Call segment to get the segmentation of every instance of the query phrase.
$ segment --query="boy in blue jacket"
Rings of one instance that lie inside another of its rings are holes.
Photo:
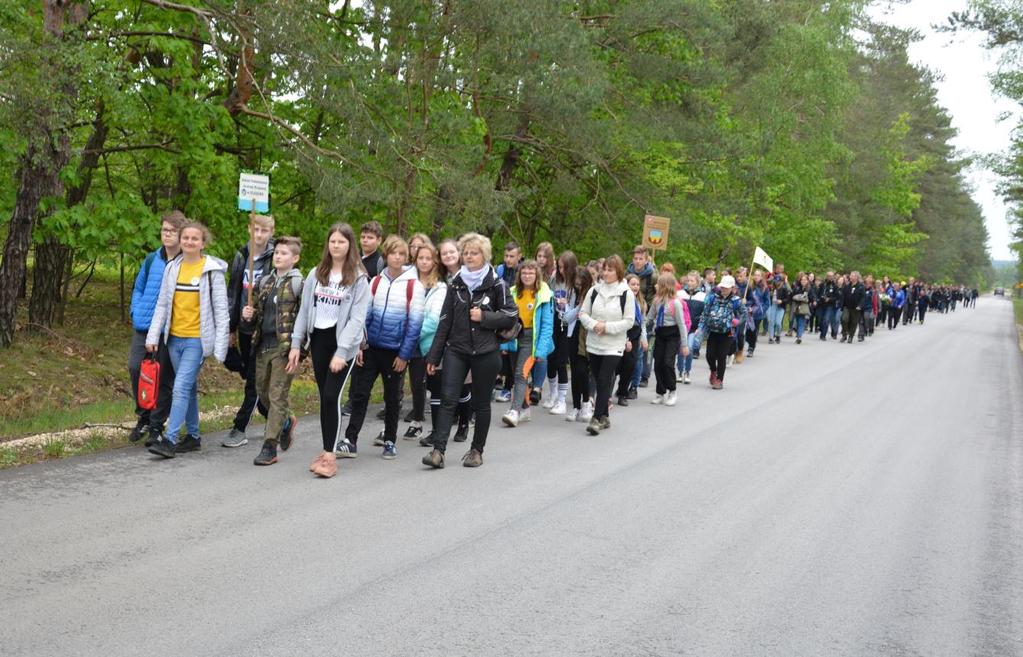
[[[138,385],[142,360],[146,354],[145,343],[162,283],[165,266],[181,253],[179,237],[181,226],[188,220],[182,212],[175,210],[164,215],[161,220],[161,247],[149,253],[143,261],[134,283],[130,311],[134,331],[130,345],[128,363],[132,389],[136,405],[137,424],[128,437],[134,443],[148,434],[159,435],[169,414],[174,380],[174,371],[162,340],[159,345],[158,356],[160,363],[160,385],[156,408],[150,411],[138,406]],[[151,445],[148,438],[146,444]]]

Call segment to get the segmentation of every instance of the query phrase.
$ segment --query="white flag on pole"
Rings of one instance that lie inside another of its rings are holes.
[[[754,264],[762,266],[768,271],[773,271],[773,260],[766,252],[759,247],[756,247],[753,260]]]

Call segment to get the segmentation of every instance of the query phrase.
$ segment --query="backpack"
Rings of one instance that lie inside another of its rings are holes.
[[[141,363],[137,391],[137,402],[140,408],[147,410],[152,410],[156,408],[160,383],[160,365],[156,358],[155,353],[148,353]]]
[[[732,321],[736,313],[735,306],[737,299],[733,299],[731,304],[724,303],[724,300],[715,295],[713,304],[711,305],[706,324],[709,331],[716,333],[729,333],[732,328]]]
[[[688,304],[684,301],[676,298],[675,301],[679,301],[683,309],[683,317],[687,333],[691,330],[691,318]],[[669,315],[675,319],[676,324],[679,324],[678,320],[675,316],[675,305],[674,301],[667,306],[670,310]]]
[[[625,313],[626,299],[627,293],[620,294],[620,303],[623,320],[626,316]],[[598,295],[598,290],[594,287],[591,293],[590,300],[591,304],[591,308]]]
[[[414,291],[415,279],[408,279],[406,287],[406,315],[409,313],[411,301],[412,300]],[[371,298],[375,299],[375,295],[379,285],[381,274],[373,278],[371,285]]]

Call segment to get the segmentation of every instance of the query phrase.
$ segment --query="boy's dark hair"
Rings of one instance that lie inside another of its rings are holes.
[[[360,228],[360,234],[367,233],[375,234],[379,238],[383,238],[383,229],[380,223],[376,221],[370,221],[362,224]]]
[[[708,267],[703,270],[703,277],[705,278],[708,273],[712,272],[717,273],[715,269],[712,267]]]
[[[275,247],[283,245],[288,247],[294,255],[299,256],[301,255],[302,246],[302,242],[300,238],[292,236],[285,236],[275,239]]]
[[[648,248],[643,245],[638,245],[632,251],[633,255],[638,254],[642,254],[648,257],[650,253]]]
[[[505,252],[513,250],[521,250],[520,246],[515,240],[511,240],[506,242],[504,246],[504,250]]]
[[[164,214],[161,218],[161,224],[166,223],[171,225],[180,232],[180,230],[184,224],[188,222],[186,215],[181,210],[173,210]]]

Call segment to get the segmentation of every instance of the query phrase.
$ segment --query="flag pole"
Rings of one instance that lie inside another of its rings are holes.
[[[254,197],[251,201],[251,205],[249,229],[250,235],[248,261],[248,282],[249,286],[247,292],[247,306],[253,306],[253,286],[254,264],[254,255],[253,251],[254,245],[252,237],[252,230],[254,226],[255,218],[256,201]]]

